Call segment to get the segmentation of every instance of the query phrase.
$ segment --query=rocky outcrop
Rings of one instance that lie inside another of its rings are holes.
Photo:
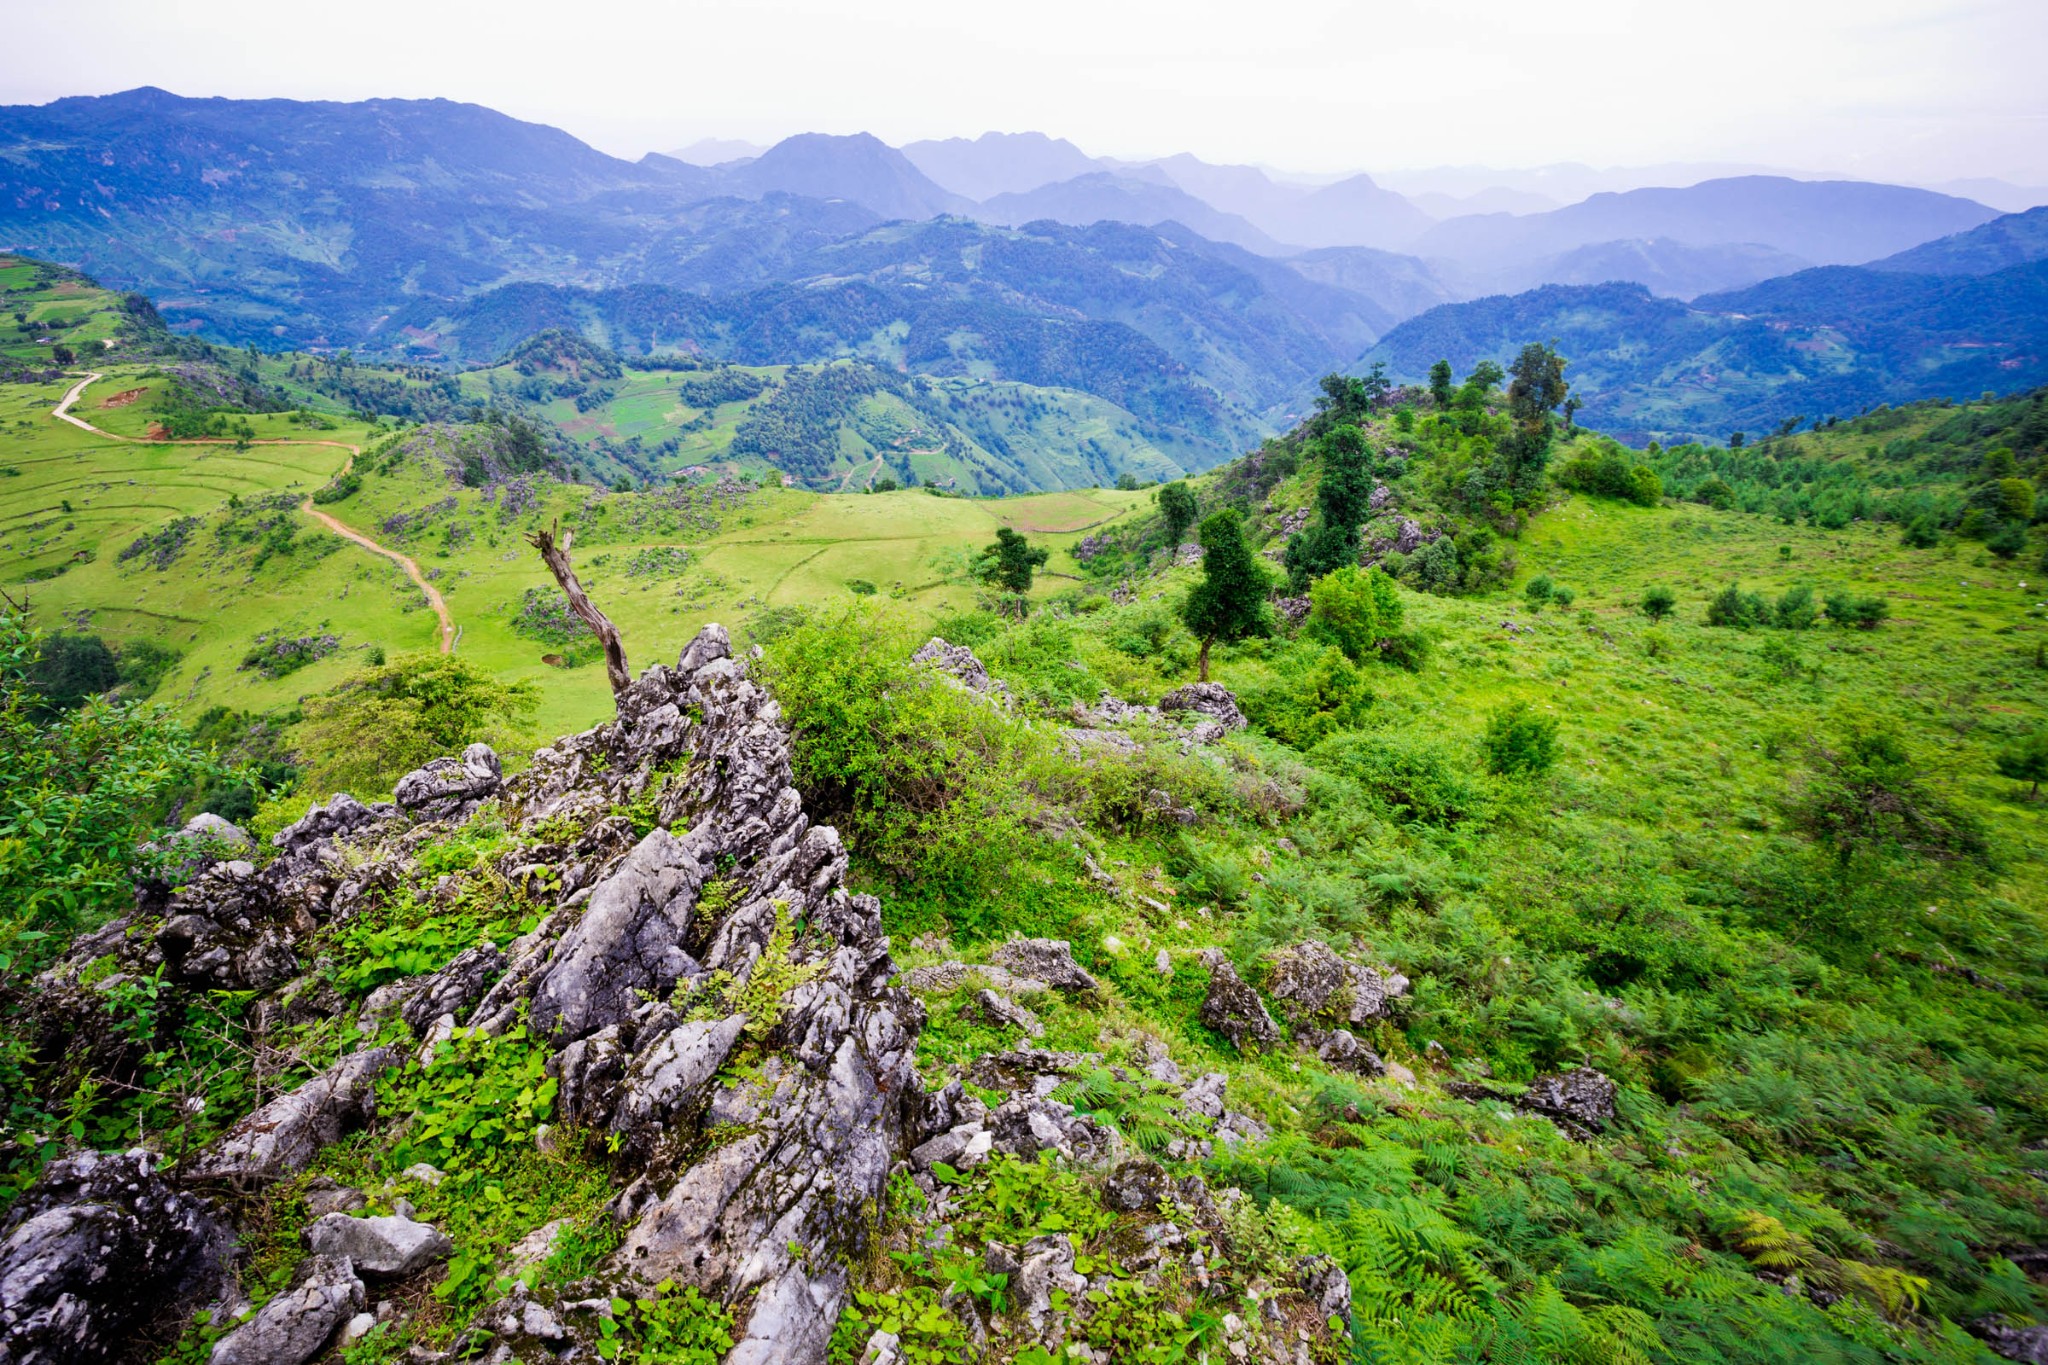
[[[306,1167],[323,1147],[368,1122],[376,1113],[375,1079],[398,1059],[391,1048],[374,1048],[347,1055],[320,1076],[253,1112],[179,1171],[186,1180],[230,1182],[239,1185],[264,1184]]]
[[[989,697],[1006,705],[1011,701],[1011,693],[1007,685],[991,677],[982,663],[968,646],[952,645],[941,637],[934,636],[911,656],[911,662],[929,665],[950,677],[971,692]]]
[[[389,1068],[415,1065],[458,1026],[497,1035],[522,1023],[549,1049],[558,1123],[607,1135],[632,1181],[613,1205],[625,1225],[619,1252],[595,1274],[592,1293],[633,1295],[667,1279],[734,1307],[741,1326],[729,1362],[821,1361],[891,1167],[931,1134],[911,1056],[922,1010],[898,985],[877,901],[845,890],[846,853],[833,829],[811,826],[791,781],[789,741],[776,702],[749,677],[721,628],[707,627],[672,666],[651,667],[619,695],[616,719],[542,749],[510,780],[482,745],[406,776],[389,806],[337,796],[276,835],[270,864],[214,857],[190,880],[139,898],[136,915],[83,942],[49,977],[51,999],[77,993],[87,964],[111,954],[119,971],[164,969],[174,988],[264,991],[251,1017],[281,1023],[305,1000],[343,1007],[311,960],[322,930],[399,886],[436,898],[461,887],[421,876],[416,852],[488,806],[503,849],[475,875],[539,908],[531,930],[508,943],[474,945],[433,972],[383,985],[359,1009],[360,1023],[377,1030],[400,1020],[424,1046],[360,1050],[245,1117],[180,1167],[190,1187],[259,1187],[305,1167],[324,1146],[377,1116],[376,1081]],[[21,1204],[35,1228],[9,1249],[8,1329],[63,1340],[63,1359],[92,1359],[90,1342],[116,1339],[142,1309],[93,1289],[92,1264],[126,1268],[152,1310],[151,1288],[191,1268],[151,1239],[173,1214],[95,1212],[97,1203]],[[358,1217],[362,1193],[322,1186],[299,1281],[217,1343],[215,1361],[301,1361],[327,1348],[370,1298],[450,1253],[448,1239],[405,1214]],[[484,1314],[464,1349],[482,1360],[528,1349],[530,1322],[549,1322],[548,1352],[594,1353],[594,1319],[534,1302]],[[1070,990],[1093,980],[1049,945],[1039,960]],[[209,1238],[188,1226],[184,1254],[201,1256]]]
[[[1521,1107],[1550,1118],[1569,1134],[1586,1137],[1604,1130],[1616,1117],[1617,1087],[1611,1079],[1594,1069],[1583,1067],[1569,1071],[1538,1077],[1517,1102]]]
[[[365,1288],[347,1258],[316,1254],[299,1264],[291,1286],[270,1300],[254,1316],[214,1344],[208,1365],[300,1365],[318,1355],[346,1322],[366,1305]]]
[[[497,754],[487,745],[479,743],[469,745],[460,758],[439,758],[399,780],[394,791],[394,801],[398,808],[419,819],[451,821],[466,819],[482,802],[495,796],[503,786],[502,767]]]
[[[396,1278],[408,1277],[453,1254],[454,1244],[436,1228],[400,1215],[356,1217],[344,1212],[330,1212],[309,1225],[304,1232],[305,1243],[315,1255],[347,1259],[357,1272]]]
[[[1094,997],[1099,991],[1098,981],[1075,962],[1069,941],[1048,939],[1016,939],[1003,944],[990,954],[991,963],[1021,977],[1043,982],[1054,990]]]
[[[1220,952],[1211,951],[1210,984],[1199,1014],[1201,1022],[1221,1034],[1240,1051],[1274,1048],[1281,1042],[1282,1034],[1256,990],[1243,981],[1232,964]]]
[[[1248,722],[1240,709],[1233,693],[1221,684],[1213,682],[1194,682],[1170,691],[1160,700],[1159,709],[1166,714],[1191,713],[1222,726],[1226,732],[1246,730]]]
[[[88,1153],[54,1162],[8,1212],[10,1222],[0,1246],[0,1359],[15,1365],[88,1365],[113,1358],[136,1331],[217,1296],[225,1283],[234,1235],[210,1203],[173,1187],[158,1171],[156,1159],[144,1151],[119,1154]]]

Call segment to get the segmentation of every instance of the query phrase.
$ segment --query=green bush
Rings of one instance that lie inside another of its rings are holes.
[[[1641,600],[1641,609],[1653,621],[1661,621],[1675,609],[1676,597],[1673,591],[1666,587],[1658,586],[1647,589]]]
[[[1395,583],[1378,569],[1361,570],[1347,565],[1315,581],[1310,588],[1311,610],[1306,633],[1312,639],[1335,645],[1354,663],[1378,655],[1386,642],[1400,631],[1405,612]]]
[[[1534,776],[1547,772],[1555,760],[1558,723],[1555,719],[1537,715],[1528,703],[1517,701],[1497,710],[1489,716],[1481,743],[1488,770],[1501,776]]]
[[[1838,626],[1869,630],[1877,628],[1890,614],[1889,602],[1881,597],[1842,593],[1829,595],[1826,599],[1826,614],[1829,620]]]
[[[1745,629],[1767,622],[1770,618],[1770,610],[1761,595],[1740,591],[1739,584],[1731,583],[1710,601],[1705,618],[1707,626]]]
[[[1818,611],[1811,588],[1800,584],[1786,591],[1778,600],[1774,608],[1774,622],[1780,629],[1803,630],[1812,627],[1818,619]]]
[[[328,692],[309,699],[296,737],[308,780],[317,794],[340,789],[368,794],[388,789],[399,777],[435,757],[456,754],[473,741],[496,742],[501,746],[518,737],[515,727],[539,705],[539,691],[531,681],[505,683],[459,655],[420,654],[405,656],[355,672]]]

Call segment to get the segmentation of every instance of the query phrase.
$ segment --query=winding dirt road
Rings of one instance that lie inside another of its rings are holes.
[[[423,594],[439,621],[441,654],[452,654],[458,633],[444,599],[412,558],[380,544],[316,507],[308,494],[298,509],[341,537],[400,565]],[[52,410],[52,417],[107,440],[154,445],[166,444],[208,446],[226,444],[222,439],[214,438],[171,441],[145,441],[99,429],[70,411],[90,385],[105,377],[98,373],[86,373]],[[249,442],[253,445],[312,446],[346,449],[349,453],[341,474],[349,473],[361,447],[347,442],[270,439]]]

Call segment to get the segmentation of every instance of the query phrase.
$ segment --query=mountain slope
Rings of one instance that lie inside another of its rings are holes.
[[[912,142],[901,147],[901,153],[929,178],[952,193],[980,202],[1001,194],[1029,191],[1039,186],[1095,172],[1103,168],[1072,143],[1036,132],[1004,133],[990,131],[975,139],[957,138]]]
[[[1665,239],[1600,242],[1579,247],[1537,263],[1500,272],[1510,289],[1536,288],[1544,284],[1595,284],[1613,281],[1640,283],[1656,295],[1685,299],[1705,293],[1739,288],[1807,268],[1812,263],[1770,247],[1751,244],[1696,246]]]
[[[1971,230],[1938,239],[1869,263],[1870,269],[1928,275],[1981,275],[2048,257],[2048,205],[1996,218]]]
[[[982,203],[975,216],[1013,227],[1045,219],[1082,228],[1102,221],[1152,226],[1175,221],[1213,240],[1227,242],[1268,255],[1283,254],[1284,248],[1256,226],[1235,215],[1224,212],[1174,186],[1100,170],[1021,193],[999,194]]]
[[[723,171],[718,184],[727,191],[753,198],[776,192],[827,200],[842,199],[862,206],[884,219],[920,219],[968,210],[969,202],[934,183],[901,153],[865,132],[845,137],[805,133],[785,139],[756,158]]]
[[[1485,215],[1447,220],[1424,233],[1408,248],[1425,257],[1447,257],[1483,268],[1532,261],[1607,240],[1666,238],[1693,246],[1758,244],[1819,264],[1850,264],[1870,260],[1941,236],[1973,228],[1998,215],[1978,203],[1918,189],[1850,181],[1803,181],[1771,176],[1744,176],[1703,182],[1683,189],[1649,188],[1596,196],[1548,213],[1528,215]]]
[[[2048,382],[2048,262],[2036,262],[1980,277],[1915,276],[1850,267],[1823,267],[1685,304],[1653,297],[1641,285],[1557,286],[1436,308],[1395,328],[1359,362],[1384,361],[1398,379],[1420,382],[1435,359],[1446,358],[1463,373],[1482,358],[1504,362],[1531,338],[1554,338],[1571,365],[1567,375],[1582,403],[1581,422],[1632,439],[1724,438],[1731,430],[1759,431],[1790,418],[1852,414],[1877,404],[2015,391]]]

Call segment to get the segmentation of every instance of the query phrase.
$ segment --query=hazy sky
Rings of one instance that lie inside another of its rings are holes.
[[[81,0],[37,6],[12,0],[0,30],[0,102],[29,103],[153,84],[184,94],[339,99],[448,96],[561,127],[627,157],[712,136],[770,141],[794,131],[871,131],[889,141],[1032,128],[1071,138],[1091,153],[1135,157],[1181,151],[1308,172],[1460,164],[1528,166],[1569,160],[1604,165],[1721,159],[1920,181],[1987,175],[2048,184],[2048,0],[1461,0],[1282,0],[1158,3],[1123,0],[889,0],[866,4],[819,0],[548,0],[332,0],[315,6],[264,0]]]

